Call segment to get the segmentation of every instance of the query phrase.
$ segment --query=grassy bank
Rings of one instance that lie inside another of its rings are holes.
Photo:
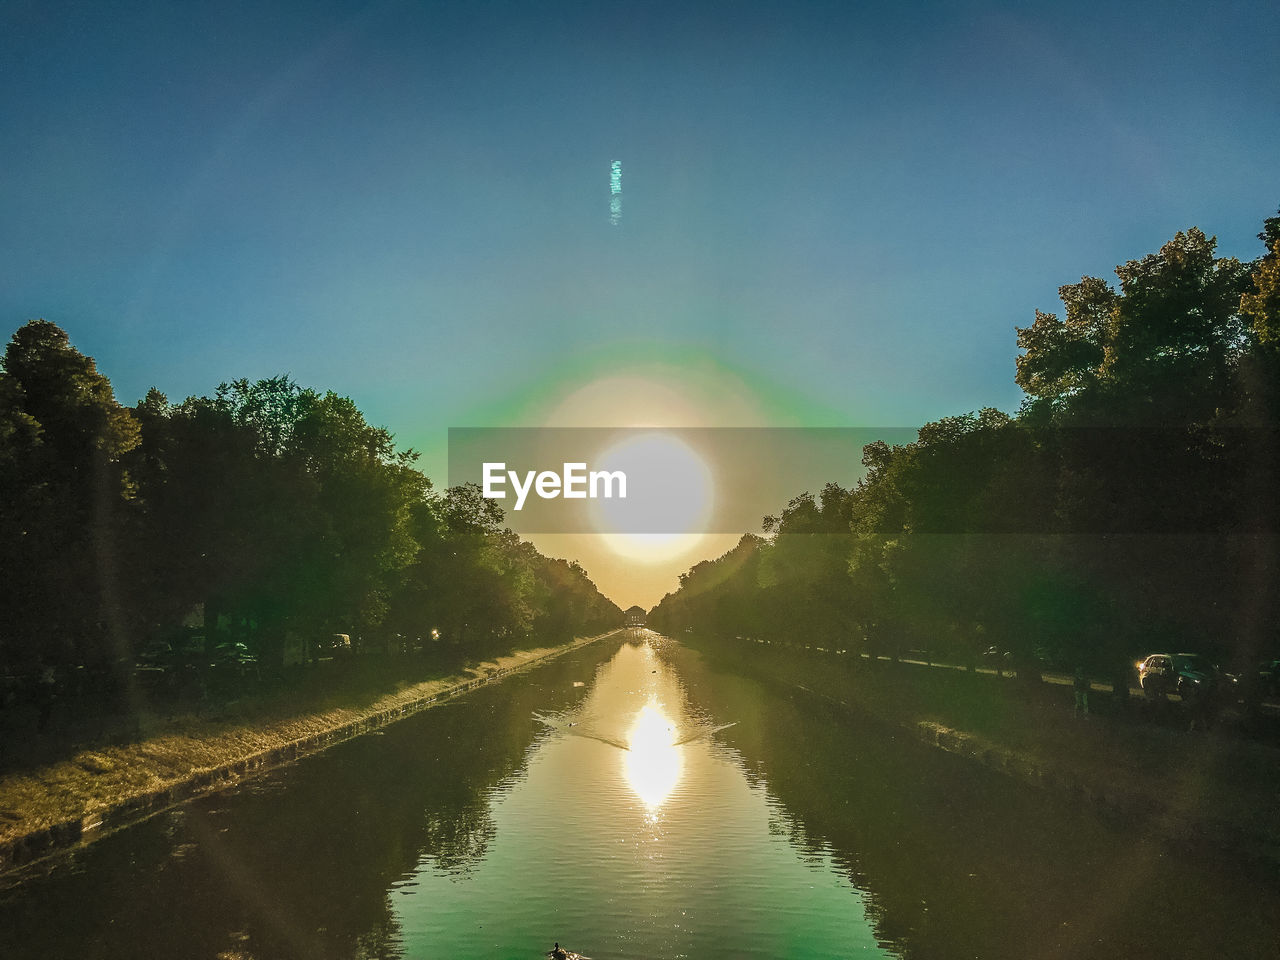
[[[405,716],[439,700],[525,666],[601,638],[595,636],[559,646],[522,650],[449,673],[392,682],[357,663],[299,689],[263,695],[214,708],[165,714],[141,710],[131,722],[133,735],[122,739],[118,729],[106,732],[96,741],[76,749],[55,738],[49,747],[66,755],[41,764],[26,761],[0,777],[0,872],[94,837],[190,797],[232,785],[245,777]]]
[[[839,703],[857,717],[873,720],[895,735],[902,733],[1036,786],[1072,796],[1134,827],[1192,847],[1270,863],[1280,862],[1280,748],[1238,736],[1228,727],[1188,733],[1178,706],[1131,702],[1122,707],[1095,692],[1088,718],[1074,716],[1072,689],[1056,685],[1023,683],[1009,678],[765,645],[745,641],[687,637],[689,644],[712,656],[730,659],[734,668],[793,687],[799,694]]]

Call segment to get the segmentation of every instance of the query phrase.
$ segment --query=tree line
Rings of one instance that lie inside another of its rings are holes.
[[[545,643],[602,631],[621,623],[621,610],[600,594],[579,564],[543,556],[503,526],[503,512],[471,485],[438,491],[415,466],[416,452],[397,449],[390,432],[370,425],[350,398],[303,388],[287,377],[223,382],[213,394],[173,403],[154,388],[131,409],[118,403],[108,380],[51,321],[35,320],[17,329],[6,347],[0,377],[0,676],[23,677],[42,670],[83,668],[107,676],[128,674],[141,650],[179,635],[183,624],[203,621],[206,646],[235,641],[265,665],[280,665],[291,640],[349,634],[364,648],[394,649],[434,637],[475,657],[510,649],[531,636]]]
[[[1264,253],[1252,263],[1216,256],[1216,241],[1195,228],[1179,233],[1156,253],[1117,267],[1118,286],[1090,276],[1060,288],[1064,315],[1040,313],[1017,333],[1016,381],[1026,396],[1016,416],[990,408],[929,423],[907,445],[869,444],[863,451],[864,476],[850,490],[830,483],[816,496],[803,492],[727,554],[692,567],[649,616],[650,625],[671,632],[690,630],[895,654],[918,649],[971,661],[992,646],[1007,653],[1030,675],[1044,663],[1127,680],[1137,655],[1169,650],[1202,652],[1223,663],[1247,667],[1280,647],[1280,555],[1277,546],[1280,434],[1280,215],[1263,222]]]

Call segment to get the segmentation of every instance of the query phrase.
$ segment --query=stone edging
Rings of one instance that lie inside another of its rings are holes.
[[[1038,789],[1050,791],[1068,800],[1082,802],[1108,816],[1128,824],[1150,824],[1161,839],[1193,854],[1206,851],[1227,852],[1242,860],[1265,866],[1280,864],[1280,846],[1274,838],[1249,831],[1229,822],[1183,813],[1158,797],[1117,786],[1111,788],[1101,787],[1070,771],[990,741],[978,735],[956,730],[932,721],[903,723],[921,742],[945,752],[974,762]]]
[[[1229,822],[1185,814],[1158,797],[1121,787],[1103,788],[1072,772],[968,732],[956,730],[933,721],[895,720],[873,714],[864,714],[891,729],[904,730],[924,744],[969,761],[1037,789],[1048,791],[1062,798],[1085,803],[1108,818],[1126,824],[1149,824],[1162,841],[1193,855],[1210,851],[1219,857],[1224,851],[1246,863],[1272,870],[1280,863],[1280,844],[1274,836],[1247,830]],[[792,686],[850,711],[859,709],[843,699],[808,688],[800,683]]]
[[[979,736],[928,720],[893,719],[864,711],[843,699],[810,688],[797,682],[788,685],[849,711],[855,711],[890,730],[904,731],[926,745],[977,764],[1034,788],[1047,791],[1067,800],[1081,802],[1113,821],[1128,825],[1150,824],[1150,832],[1172,847],[1193,855],[1209,852],[1220,858],[1224,852],[1248,864],[1270,871],[1280,864],[1280,844],[1274,836],[1245,829],[1230,822],[1186,814],[1160,798],[1121,787],[1103,788],[1072,772]]]

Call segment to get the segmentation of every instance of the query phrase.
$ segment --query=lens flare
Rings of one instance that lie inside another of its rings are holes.
[[[622,213],[622,167],[620,159],[611,162],[610,185],[610,223],[615,226],[620,224]]]

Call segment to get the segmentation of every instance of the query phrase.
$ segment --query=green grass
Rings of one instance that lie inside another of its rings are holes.
[[[30,740],[0,778],[0,844],[63,822],[85,819],[135,797],[184,782],[189,778],[438,694],[465,681],[522,665],[565,648],[569,645],[517,651],[473,666],[442,660],[420,663],[410,671],[404,662],[324,664],[294,685],[258,692],[234,701],[208,702],[156,709],[141,704],[135,712],[102,725],[95,735],[78,739],[67,729]]]

